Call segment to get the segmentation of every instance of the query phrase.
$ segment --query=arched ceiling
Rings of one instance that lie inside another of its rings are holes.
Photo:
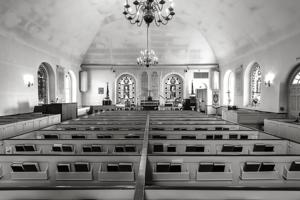
[[[151,24],[150,33],[150,45],[157,53],[160,63],[169,64],[216,62],[238,56],[291,36],[300,33],[300,0],[174,0],[176,16],[167,26],[157,27]],[[127,22],[122,14],[123,0],[0,0],[0,35],[36,46],[57,50],[78,58],[83,59],[82,63],[125,64],[134,63],[141,49],[146,48],[146,26],[138,27]]]

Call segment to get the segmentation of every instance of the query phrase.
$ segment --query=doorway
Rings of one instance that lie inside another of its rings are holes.
[[[203,89],[196,89],[197,106],[197,110],[202,113],[207,113],[207,88]]]

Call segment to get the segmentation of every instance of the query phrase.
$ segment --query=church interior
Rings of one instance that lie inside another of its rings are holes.
[[[0,0],[0,200],[88,200],[221,200],[225,199],[246,200],[300,200],[300,0],[110,0]]]

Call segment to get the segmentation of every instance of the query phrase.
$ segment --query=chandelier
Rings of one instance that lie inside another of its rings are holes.
[[[131,0],[125,0],[124,8],[124,12],[123,13],[126,19],[130,21],[131,24],[136,24],[139,26],[141,26],[144,20],[148,26],[154,21],[157,26],[160,26],[161,24],[165,25],[172,19],[175,14],[174,9],[174,5],[173,0],[134,0],[131,4],[130,6],[129,2],[127,2]],[[169,7],[165,9],[164,11],[164,8],[165,5]]]
[[[146,65],[144,66],[149,67],[151,65],[157,65],[158,63],[158,59],[154,51],[152,50],[150,50],[150,51],[146,49],[140,52],[141,56],[137,58],[137,64],[140,65]]]
[[[141,56],[137,58],[137,64],[140,65],[146,65],[144,66],[149,67],[151,65],[157,65],[158,63],[158,59],[154,51],[153,50],[149,50],[148,43],[149,43],[148,39],[149,40],[148,34],[149,30],[149,26],[147,26],[147,49],[144,50],[140,52]]]

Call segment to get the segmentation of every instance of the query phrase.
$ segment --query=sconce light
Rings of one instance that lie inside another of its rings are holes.
[[[272,84],[275,77],[276,76],[272,73],[269,73],[265,75],[265,79],[264,83],[266,87],[271,87]]]
[[[265,85],[266,87],[270,87],[271,85],[271,84],[270,80],[266,81],[265,80]]]
[[[34,84],[34,79],[33,75],[29,74],[25,74],[23,77],[24,82],[25,86],[30,87],[32,87]]]

